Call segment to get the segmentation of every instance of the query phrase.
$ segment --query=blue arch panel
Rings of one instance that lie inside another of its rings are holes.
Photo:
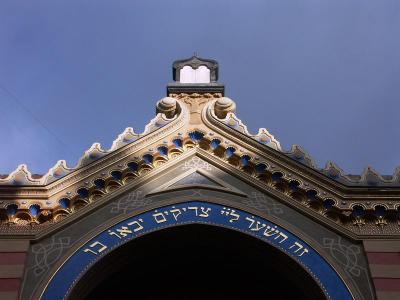
[[[329,263],[303,240],[285,229],[267,220],[234,208],[200,201],[187,202],[163,207],[129,218],[109,228],[87,242],[65,261],[52,278],[41,296],[42,300],[58,300],[65,299],[76,281],[95,263],[112,250],[121,245],[144,234],[170,227],[194,223],[213,225],[233,229],[251,235],[264,241],[286,253],[310,273],[329,299],[338,300],[352,299],[351,294],[339,276]]]

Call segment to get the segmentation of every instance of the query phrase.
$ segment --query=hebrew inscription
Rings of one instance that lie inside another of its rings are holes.
[[[276,224],[265,219],[235,208],[201,201],[189,201],[187,202],[157,208],[126,219],[97,234],[81,246],[72,256],[67,259],[61,268],[57,270],[42,295],[41,300],[59,300],[68,298],[68,294],[73,284],[82,274],[103,257],[121,245],[145,234],[166,228],[196,223],[227,228],[251,235],[264,241],[290,256],[302,266],[307,269],[326,294],[328,299],[337,300],[349,300],[353,298],[338,274],[318,253],[299,237]],[[135,202],[140,198],[133,197]]]
[[[276,225],[243,212],[239,212],[233,208],[225,207],[217,207],[212,204],[203,203],[200,205],[194,202],[188,204],[172,206],[164,209],[157,209],[148,214],[148,218],[140,217],[136,217],[129,219],[107,231],[108,235],[119,240],[125,240],[133,238],[136,235],[163,224],[173,225],[190,220],[196,221],[199,223],[214,223],[217,218],[224,226],[231,227],[236,223],[244,228],[249,232],[280,246],[293,255],[300,257],[308,254],[309,251],[306,246],[296,239],[291,239],[285,231]],[[99,255],[115,242],[113,241],[96,240],[88,243],[82,251],[90,255]]]

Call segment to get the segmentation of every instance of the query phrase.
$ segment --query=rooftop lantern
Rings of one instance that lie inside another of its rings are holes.
[[[190,59],[178,60],[173,63],[173,83],[168,84],[167,89],[167,95],[179,93],[195,93],[193,92],[202,93],[224,93],[224,85],[217,83],[218,77],[218,63],[216,60],[199,58],[195,53]]]

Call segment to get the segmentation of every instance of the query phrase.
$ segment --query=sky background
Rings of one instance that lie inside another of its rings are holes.
[[[220,65],[220,82],[226,85],[226,95],[237,103],[237,114],[254,134],[259,127],[266,127],[287,151],[292,144],[298,144],[312,155],[321,168],[329,160],[334,160],[346,173],[359,174],[369,164],[382,174],[391,174],[400,163],[400,0],[332,0],[188,1],[70,1],[15,1],[0,0],[0,174],[8,173],[24,162],[33,173],[44,173],[60,159],[65,159],[70,167],[74,166],[83,152],[97,141],[107,150],[116,137],[127,127],[133,127],[136,132],[142,132],[145,126],[155,115],[155,102],[166,95],[165,85],[172,80],[171,64],[174,60],[190,57],[195,50],[201,57],[216,59]]]

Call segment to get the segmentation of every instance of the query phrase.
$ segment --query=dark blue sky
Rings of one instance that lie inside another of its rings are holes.
[[[165,96],[165,85],[171,81],[171,64],[173,60],[188,57],[196,50],[202,57],[217,59],[220,64],[220,81],[226,85],[226,95],[236,101],[238,115],[254,133],[260,127],[266,127],[288,150],[292,144],[299,144],[313,156],[322,168],[328,160],[333,160],[348,173],[360,173],[368,164],[385,174],[391,174],[400,163],[400,1],[334,0],[217,1],[29,1],[1,0],[0,5],[0,106],[1,125],[0,173],[8,173],[21,163],[26,163],[33,173],[45,173],[58,159],[66,159],[69,166],[74,166],[81,155],[94,142],[99,142],[108,149],[115,137],[127,127],[132,127],[139,133],[154,115],[156,101]]]

